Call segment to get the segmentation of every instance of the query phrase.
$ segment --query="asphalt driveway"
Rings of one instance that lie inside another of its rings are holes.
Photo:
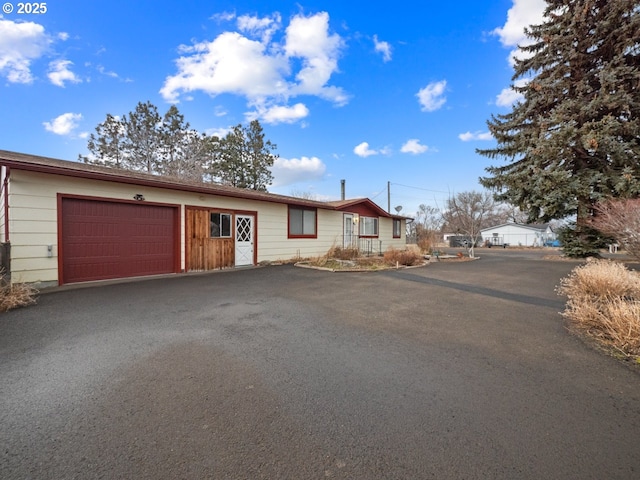
[[[432,264],[423,268],[364,274],[334,274],[285,266],[158,279],[42,294],[36,306],[0,315],[0,479],[134,478],[139,479],[335,479],[635,479],[640,477],[640,375],[568,334],[559,313],[564,305],[553,289],[576,264],[548,261],[526,252],[485,250],[478,262]]]

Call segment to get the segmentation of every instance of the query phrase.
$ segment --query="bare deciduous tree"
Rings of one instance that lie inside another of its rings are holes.
[[[317,195],[310,191],[307,191],[295,189],[291,191],[289,195],[292,197],[294,197],[309,200],[318,200]]]
[[[487,226],[487,220],[491,215],[494,209],[495,203],[492,195],[488,192],[468,191],[470,192],[462,192],[449,198],[446,202],[446,208],[443,213],[443,217],[447,224],[448,228],[469,238],[469,256],[473,258],[475,242],[481,230]]]
[[[441,229],[444,221],[441,212],[438,208],[424,204],[420,204],[414,220],[409,226],[410,230],[409,234],[414,237],[417,244],[425,252],[433,249],[438,241],[441,233]]]
[[[628,254],[636,259],[640,260],[640,199],[619,199],[615,200],[610,200],[600,203],[595,206],[595,214],[590,224],[596,229],[605,235],[613,237],[623,248]]]

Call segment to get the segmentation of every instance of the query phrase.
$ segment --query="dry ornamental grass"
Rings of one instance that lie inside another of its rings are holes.
[[[384,254],[384,260],[388,265],[393,266],[397,264],[405,266],[412,266],[417,265],[423,262],[423,258],[414,250],[409,249],[405,250],[401,250],[390,248]]]
[[[640,275],[636,272],[628,270],[624,265],[606,260],[595,260],[574,269],[569,276],[561,280],[557,293],[568,296],[566,308],[563,314],[575,328],[586,333],[605,345],[612,347],[628,356],[640,357]]]
[[[362,257],[357,248],[345,248],[334,246],[322,257],[313,258],[308,262],[311,266],[339,270],[375,270],[386,269],[390,267],[403,266],[413,266],[423,264],[424,260],[417,249],[409,249],[401,250],[390,247],[382,256],[372,256]]]
[[[0,312],[5,312],[10,310],[16,308],[36,303],[35,297],[39,291],[27,284],[7,284],[4,280],[0,280]]]

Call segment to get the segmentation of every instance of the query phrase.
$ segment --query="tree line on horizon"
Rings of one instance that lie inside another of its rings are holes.
[[[213,183],[219,183],[236,187],[264,191],[271,185],[273,178],[270,169],[278,155],[274,153],[277,146],[265,138],[264,130],[258,120],[253,120],[246,126],[239,124],[235,126],[223,137],[201,133],[191,128],[175,105],[171,106],[164,115],[160,115],[156,106],[148,101],[138,103],[135,110],[119,118],[109,113],[89,137],[87,147],[90,155],[79,155],[79,160],[85,163],[179,178],[185,180]]]

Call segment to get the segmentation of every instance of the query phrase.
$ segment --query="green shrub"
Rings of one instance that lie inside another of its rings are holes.
[[[578,226],[573,222],[558,230],[558,239],[562,246],[562,252],[567,256],[573,258],[599,257],[599,249],[607,247],[608,243],[613,243],[612,239],[603,235],[597,230],[588,226]]]

